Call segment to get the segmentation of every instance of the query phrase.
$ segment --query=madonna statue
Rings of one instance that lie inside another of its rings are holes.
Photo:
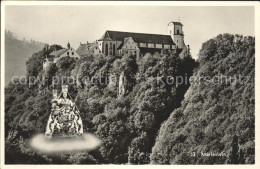
[[[48,137],[56,136],[61,137],[72,137],[79,136],[83,134],[83,127],[82,122],[79,111],[74,103],[68,93],[68,85],[62,85],[62,92],[58,98],[57,95],[57,90],[53,90],[53,95],[51,113],[48,120],[46,128],[45,136]]]

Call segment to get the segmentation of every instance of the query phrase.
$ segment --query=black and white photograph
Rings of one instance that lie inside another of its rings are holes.
[[[258,163],[256,159],[256,130],[257,122],[256,117],[255,62],[256,11],[259,3],[250,2],[246,5],[239,3],[235,5],[192,5],[167,2],[125,2],[36,2],[1,3],[1,120],[1,167],[23,165],[36,166],[83,165],[164,165],[240,165],[256,167]]]

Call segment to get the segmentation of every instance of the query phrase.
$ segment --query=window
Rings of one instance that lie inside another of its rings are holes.
[[[72,52],[72,55],[74,55],[74,52]]]
[[[179,34],[179,30],[177,30],[177,34]]]
[[[112,53],[114,57],[115,55],[115,44],[113,44],[113,53]]]
[[[67,55],[69,55],[69,52],[67,52]]]
[[[106,44],[105,47],[105,55],[108,55],[108,44]]]

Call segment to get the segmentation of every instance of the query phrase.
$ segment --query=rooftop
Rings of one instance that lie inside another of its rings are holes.
[[[58,57],[64,53],[68,50],[66,47],[65,49],[61,49],[57,51],[53,51],[50,55],[52,55],[56,57]]]
[[[177,25],[183,26],[184,25],[180,22],[175,22],[171,21],[172,22],[169,22],[168,26],[170,23],[174,23],[172,24]]]
[[[172,39],[170,35],[155,34],[139,33],[129,32],[113,31],[107,30],[100,40],[98,41],[107,40],[124,41],[124,38],[131,37],[132,37],[135,42],[144,43],[150,43],[165,44],[169,44],[173,45],[175,44]]]
[[[80,44],[80,45],[76,51],[79,55],[85,55],[86,54],[96,46],[96,42],[92,42],[94,43],[90,43]]]

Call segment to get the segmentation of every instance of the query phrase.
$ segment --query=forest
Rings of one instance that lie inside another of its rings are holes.
[[[52,45],[48,48],[44,48],[30,57],[26,63],[26,72],[27,80],[33,76],[42,80],[30,85],[26,83],[9,84],[5,89],[5,164],[12,164],[219,164],[227,163],[234,164],[239,163],[254,164],[254,133],[255,129],[254,122],[254,103],[255,39],[251,37],[244,37],[240,35],[221,34],[202,44],[198,60],[194,60],[186,48],[180,53],[164,51],[152,55],[147,53],[138,62],[134,56],[124,55],[120,57],[97,55],[90,55],[77,59],[66,57],[62,58],[55,64],[51,64],[44,72],[42,68],[42,62],[51,52],[63,48],[59,45]],[[87,152],[80,152],[57,154],[45,154],[41,152],[35,151],[28,146],[28,142],[32,136],[38,133],[44,133],[51,107],[52,91],[53,87],[60,90],[61,84],[53,85],[52,77],[75,77],[74,85],[69,85],[69,92],[80,111],[85,132],[93,133],[101,139],[102,143],[98,150]],[[245,83],[228,83],[224,84],[214,83],[197,83],[196,79],[200,76],[214,77],[221,74],[232,77],[240,74]],[[123,86],[125,93],[119,94],[119,81],[103,83],[107,77],[115,76],[118,80],[123,72],[126,82]],[[209,157],[191,156],[191,153],[211,152],[211,151],[228,153],[228,157]],[[192,81],[184,84],[168,83],[168,77],[194,77]],[[90,77],[95,83],[84,81],[84,77]],[[157,83],[159,78],[161,83]]]

